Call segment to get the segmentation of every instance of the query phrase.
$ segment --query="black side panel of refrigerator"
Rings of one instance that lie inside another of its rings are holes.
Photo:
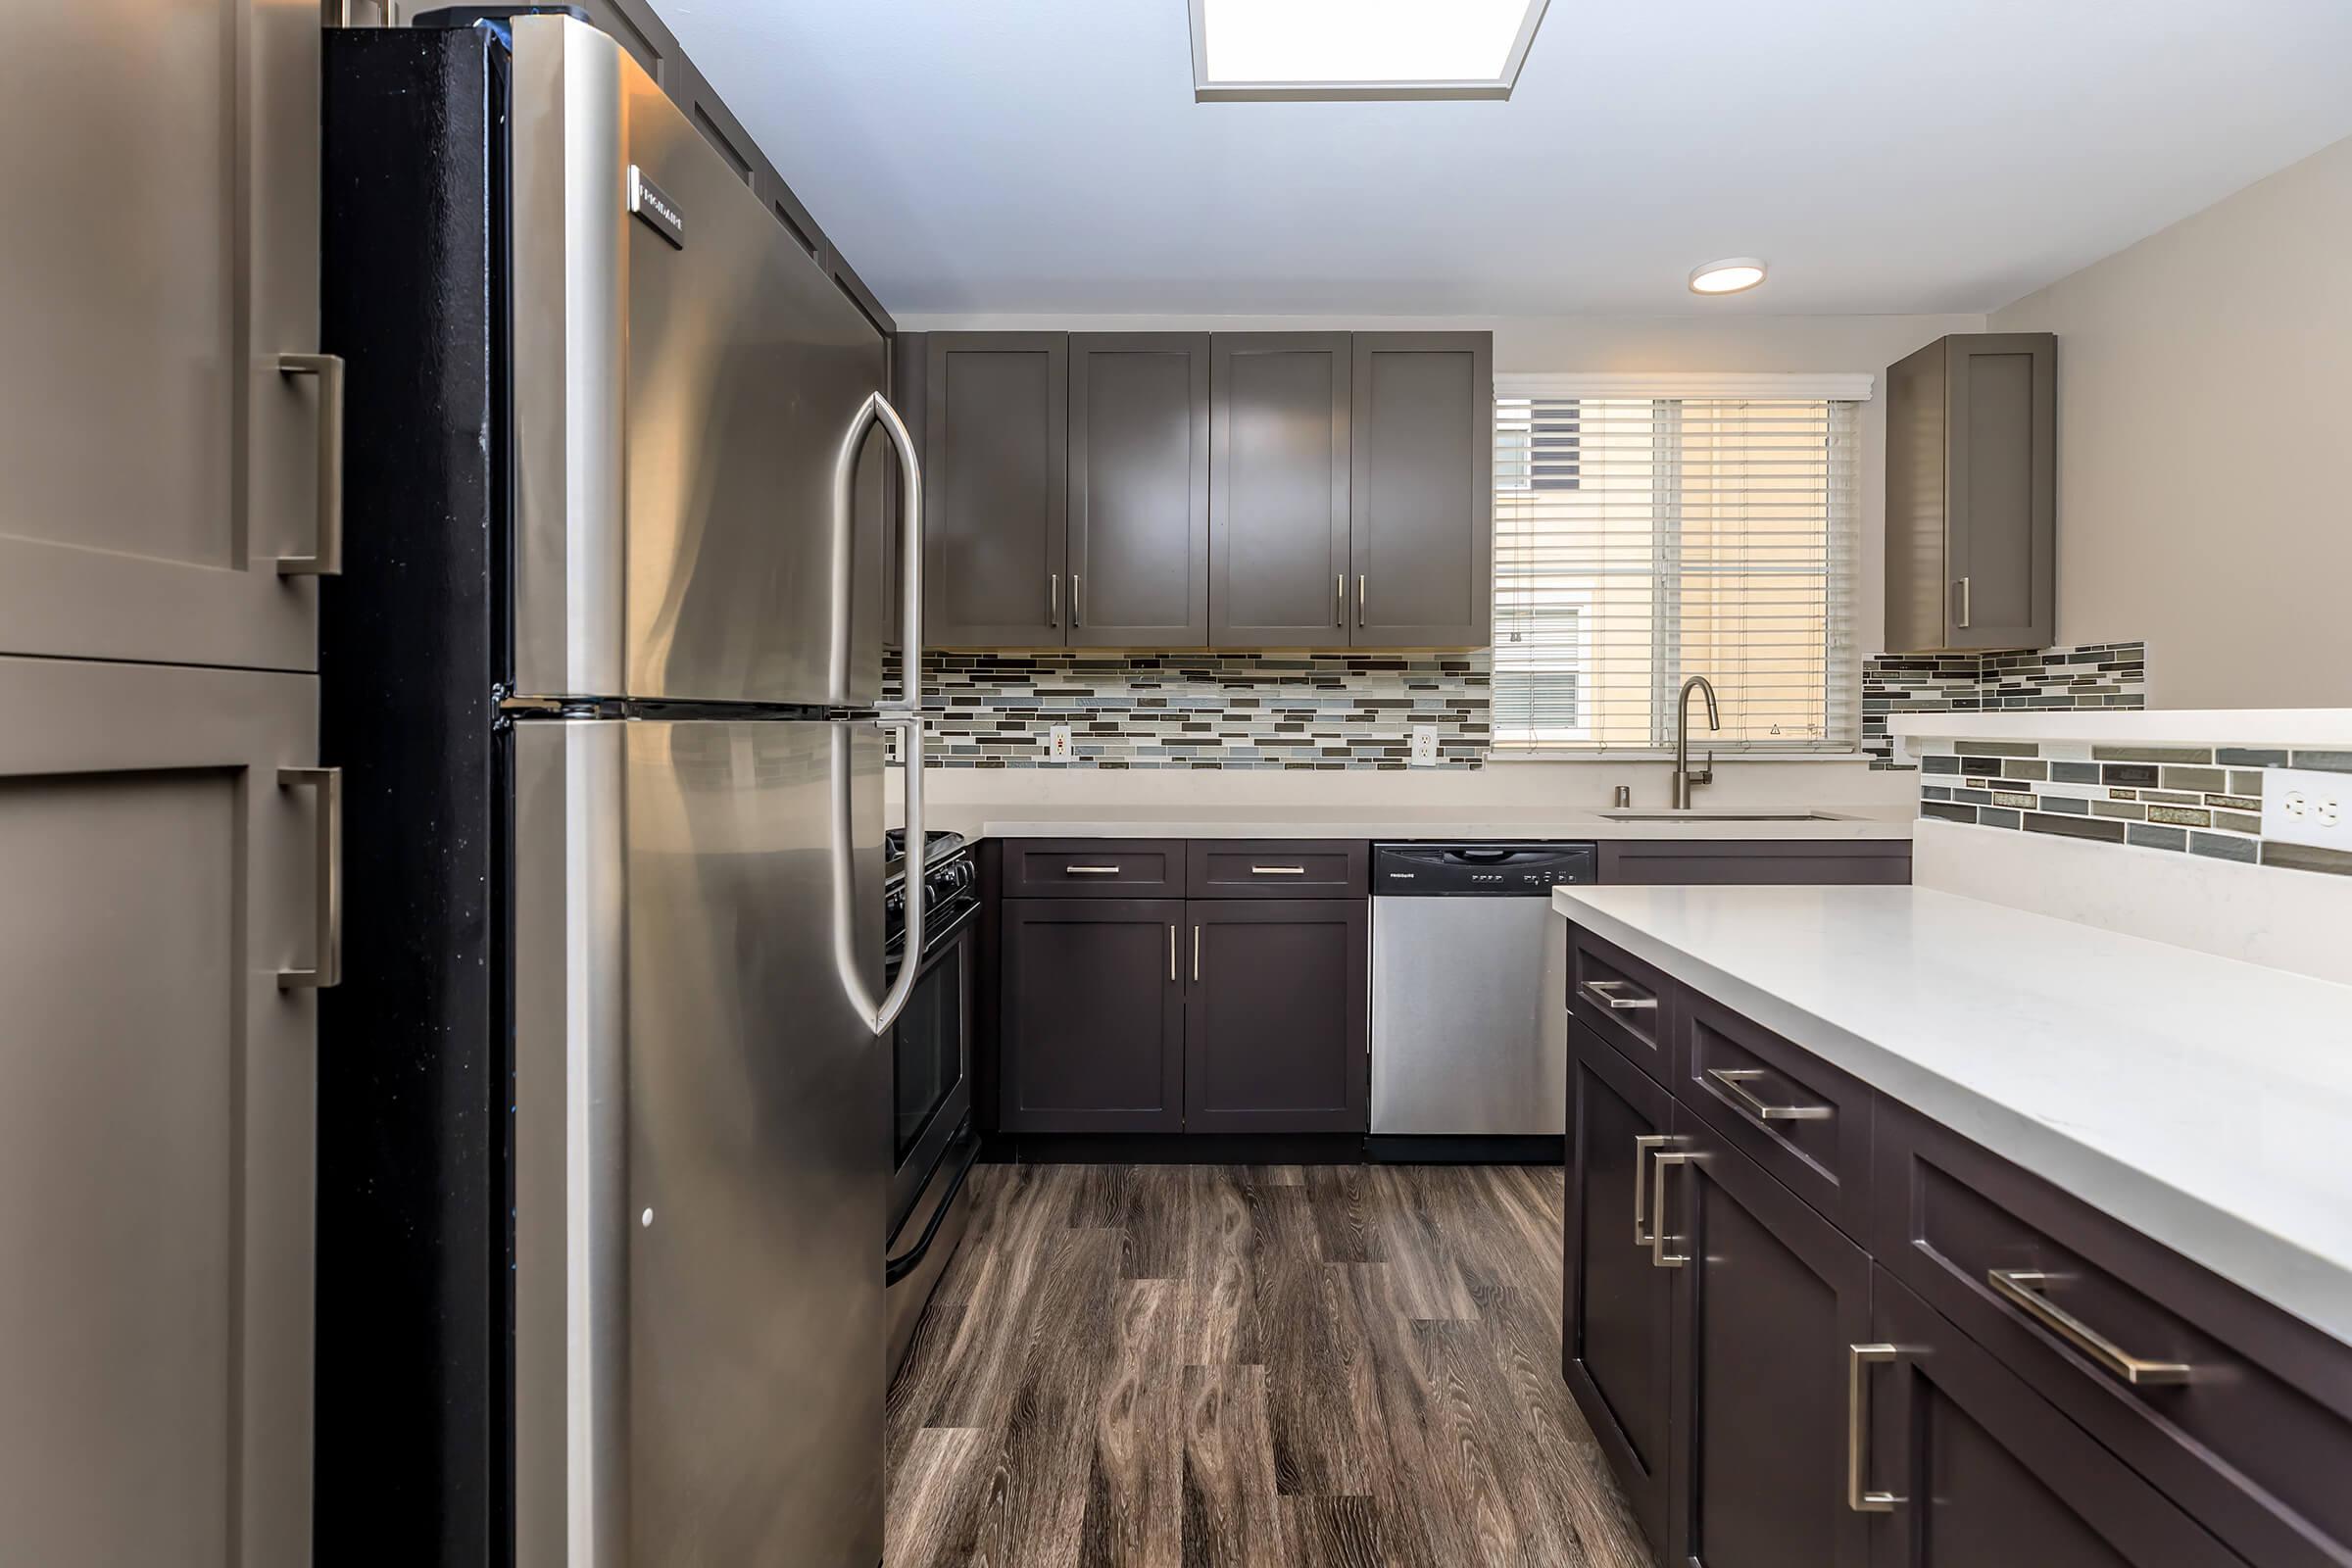
[[[324,81],[323,339],[348,362],[345,573],[324,580],[321,604],[321,754],[345,771],[346,971],[320,1006],[316,1552],[318,1562],[499,1568],[511,1560],[509,825],[511,791],[494,687],[508,671],[509,463],[507,459],[506,54],[483,30],[328,30]]]

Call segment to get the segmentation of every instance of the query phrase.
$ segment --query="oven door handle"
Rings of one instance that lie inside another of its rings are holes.
[[[980,1155],[983,1142],[976,1134],[968,1139],[969,1145],[943,1197],[921,1234],[907,1251],[888,1259],[885,1270],[885,1287],[898,1284],[920,1266],[939,1230]]]
[[[941,952],[969,925],[977,920],[981,911],[979,902],[975,899],[950,914],[944,926],[927,935],[925,960]],[[952,902],[944,907],[954,908]]]

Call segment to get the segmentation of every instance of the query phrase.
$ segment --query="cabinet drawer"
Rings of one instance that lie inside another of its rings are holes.
[[[1873,1271],[1871,1336],[1878,1352],[1848,1363],[1848,1382],[1862,1397],[1849,1412],[1848,1444],[1865,1446],[1849,1487],[1881,1494],[1872,1517],[1871,1568],[1976,1568],[2010,1563],[2022,1568],[2245,1568],[2245,1564],[2193,1523],[2180,1507],[2042,1399],[2020,1378],[1880,1268]]]
[[[1871,1250],[1887,1268],[2240,1554],[2258,1562],[2304,1568],[2352,1565],[2352,1350],[2017,1167],[1900,1105],[1881,1099]]]
[[[1180,897],[1186,888],[1184,841],[1116,840],[1026,840],[1007,843],[1003,851],[1005,898],[1041,897]]]
[[[1572,1014],[1659,1082],[1671,1086],[1671,1018],[1676,1004],[1675,987],[1662,973],[1577,926],[1569,927],[1568,1002]]]
[[[1367,891],[1368,850],[1363,842],[1344,841],[1251,840],[1248,841],[1193,841],[1189,848],[1189,895],[1194,898],[1283,898],[1364,897]]]
[[[1864,1084],[1707,998],[1686,992],[1677,1014],[1676,1096],[1748,1156],[1853,1238],[1863,1236],[1868,1226],[1872,1095]]]

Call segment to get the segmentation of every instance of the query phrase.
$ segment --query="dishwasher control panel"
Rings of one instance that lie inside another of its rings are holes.
[[[1557,885],[1590,884],[1597,882],[1597,848],[1592,843],[1469,842],[1465,843],[1380,843],[1373,845],[1372,892],[1375,897],[1415,896],[1542,896]]]

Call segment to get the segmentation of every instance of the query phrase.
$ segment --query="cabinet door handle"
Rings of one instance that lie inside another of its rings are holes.
[[[1694,1158],[1690,1153],[1661,1151],[1654,1153],[1653,1173],[1654,1187],[1652,1196],[1653,1227],[1648,1241],[1653,1267],[1679,1268],[1689,1261],[1688,1254],[1666,1252],[1667,1243],[1681,1239],[1670,1237],[1667,1230],[1666,1190],[1668,1165],[1687,1165]]]
[[[1740,1107],[1759,1120],[1814,1121],[1832,1119],[1835,1114],[1835,1107],[1823,1105],[1793,1105],[1769,1103],[1761,1100],[1746,1087],[1747,1082],[1764,1076],[1762,1069],[1746,1068],[1738,1069],[1708,1068],[1705,1075],[1720,1084]]]
[[[275,566],[280,575],[340,575],[343,526],[343,476],[345,403],[345,362],[339,355],[280,354],[276,366],[283,376],[309,375],[318,377],[319,402],[316,456],[317,473],[316,540],[313,555],[279,557]]]
[[[1049,626],[1058,628],[1060,624],[1059,594],[1060,573],[1053,571],[1050,575],[1049,604]]]
[[[1645,1233],[1646,1215],[1645,1200],[1647,1172],[1645,1162],[1650,1152],[1664,1148],[1674,1141],[1670,1135],[1638,1135],[1635,1140],[1636,1150],[1636,1166],[1633,1187],[1634,1245],[1638,1248],[1650,1248],[1655,1237]]]
[[[1073,628],[1083,627],[1083,618],[1082,579],[1080,574],[1073,572],[1071,576],[1071,624]]]
[[[1121,869],[1118,865],[1069,864],[1063,868],[1066,875],[1118,875]]]
[[[2040,1270],[1989,1269],[1986,1281],[1995,1293],[2117,1378],[2131,1385],[2176,1385],[2190,1381],[2193,1369],[2187,1363],[2157,1361],[2134,1356],[2043,1295],[2041,1288],[2059,1277]]]
[[[1359,629],[1365,626],[1366,577],[1360,573],[1357,577],[1356,602],[1356,624]]]
[[[1955,584],[1959,602],[1956,622],[1957,628],[1966,629],[1971,626],[1973,617],[1973,604],[1972,577],[1962,576]]]
[[[1335,625],[1345,629],[1346,623],[1346,574],[1342,573],[1335,578]]]
[[[1301,865],[1263,865],[1253,864],[1250,868],[1253,875],[1304,875],[1307,869]]]
[[[1178,927],[1172,923],[1168,928],[1168,965],[1170,982],[1179,980],[1178,965]]]
[[[1901,1353],[1897,1346],[1885,1344],[1849,1345],[1847,1435],[1847,1502],[1850,1510],[1863,1513],[1888,1512],[1905,1499],[1894,1494],[1868,1490],[1866,1477],[1869,1442],[1867,1366],[1896,1362]]]
[[[1592,1001],[1613,1011],[1643,1010],[1655,1010],[1658,1006],[1657,998],[1637,993],[1630,996],[1620,996],[1616,994],[1618,988],[1632,989],[1630,982],[1619,980],[1588,980],[1581,982],[1581,987]]]
[[[1192,956],[1192,980],[1197,984],[1200,978],[1200,955],[1201,927],[1197,923],[1193,928]]]
[[[280,989],[334,987],[339,984],[342,941],[342,777],[340,767],[280,767],[277,780],[281,788],[315,786],[318,792],[316,839],[315,968],[282,968],[276,977]]]

